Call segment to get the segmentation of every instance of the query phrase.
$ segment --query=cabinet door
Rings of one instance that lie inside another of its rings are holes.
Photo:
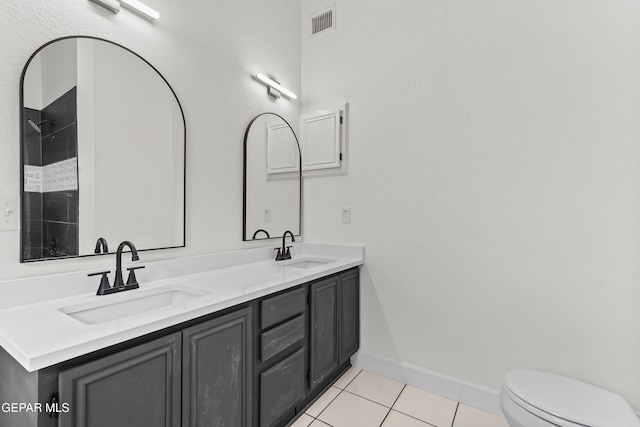
[[[292,411],[296,404],[305,397],[305,350],[304,347],[260,375],[260,427],[269,427],[285,415],[288,411]]]
[[[176,333],[59,373],[59,391],[61,404],[69,403],[70,412],[60,414],[60,427],[110,427],[117,426],[128,427],[151,426],[179,427],[181,398],[180,380],[181,376],[180,353],[181,333]]]
[[[325,379],[337,368],[339,363],[338,344],[338,288],[339,278],[335,276],[328,279],[310,284],[310,388],[313,388]]]
[[[359,319],[360,315],[359,290],[359,273],[357,269],[348,272],[340,276],[339,295],[339,303],[340,311],[339,322],[340,328],[339,341],[340,365],[343,365],[357,350],[359,346],[359,336],[360,324]]]
[[[246,308],[183,330],[183,427],[250,427],[251,423],[252,381],[251,381],[253,357],[251,346],[252,332],[252,319],[251,308]]]

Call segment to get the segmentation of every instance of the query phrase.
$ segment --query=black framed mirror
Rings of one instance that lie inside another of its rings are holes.
[[[286,120],[276,113],[266,112],[254,117],[247,126],[244,137],[244,151],[243,218],[243,240],[248,241],[282,237],[285,231],[290,230],[297,236],[301,234],[302,203],[302,179],[300,146],[294,130]]]
[[[129,49],[108,40],[87,36],[72,36],[54,40],[42,46],[29,58],[22,73],[20,90],[21,150],[21,262],[77,257],[110,252],[96,242],[103,238],[113,253],[120,241],[130,240],[141,250],[185,247],[185,170],[186,126],[183,110],[175,93],[165,78],[148,61]]]

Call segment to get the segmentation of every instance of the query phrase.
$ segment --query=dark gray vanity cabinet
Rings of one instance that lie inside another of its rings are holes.
[[[250,308],[245,308],[224,316],[187,328],[183,330],[183,346],[182,363],[183,371],[182,384],[183,402],[182,427],[251,427],[252,397],[253,393],[252,384],[252,313]]]
[[[256,391],[260,397],[257,406],[259,414],[253,426],[262,427],[280,426],[295,415],[295,407],[306,396],[307,336],[307,287],[303,285],[263,299],[259,303],[260,313],[260,331],[257,340],[260,350],[256,356],[257,376],[257,383]]]
[[[256,342],[260,349],[256,362],[256,393],[258,397],[255,405],[258,415],[254,422],[254,427],[280,427],[285,425],[308,405],[350,365],[350,358],[359,348],[359,272],[358,267],[261,299],[258,308],[261,314]]]
[[[69,404],[70,412],[60,414],[59,427],[110,427],[115,426],[148,427],[251,427],[253,354],[252,349],[252,309],[248,307],[191,326],[165,336],[69,369],[59,373],[59,401]]]
[[[338,369],[348,363],[350,356],[357,351],[359,344],[359,274],[356,268],[343,273],[309,284],[310,304],[310,334],[309,343],[310,357],[309,376],[311,390],[335,375]]]
[[[91,362],[63,371],[59,373],[60,401],[69,405],[70,411],[60,414],[59,427],[89,427],[137,426],[180,427],[181,385],[181,361],[180,357],[181,333],[174,333],[167,336]]]

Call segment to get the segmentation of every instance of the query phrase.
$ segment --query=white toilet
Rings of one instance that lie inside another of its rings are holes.
[[[592,385],[551,373],[531,370],[516,370],[508,373],[505,377],[500,398],[503,413],[510,427],[548,427],[552,426],[587,427],[640,427],[640,419],[625,399],[618,395]]]

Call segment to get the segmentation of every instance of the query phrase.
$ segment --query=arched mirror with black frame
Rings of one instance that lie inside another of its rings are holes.
[[[111,41],[88,36],[72,36],[54,40],[42,46],[28,59],[21,77],[21,249],[20,262],[67,258],[114,252],[120,241],[130,240],[141,250],[185,247],[185,166],[186,128],[183,110],[173,89],[157,69],[135,52]]]
[[[288,230],[298,237],[301,233],[302,191],[301,154],[298,140],[294,130],[286,120],[276,113],[266,112],[254,117],[246,128],[244,139],[244,148],[243,221],[243,240],[247,241],[279,238]]]

